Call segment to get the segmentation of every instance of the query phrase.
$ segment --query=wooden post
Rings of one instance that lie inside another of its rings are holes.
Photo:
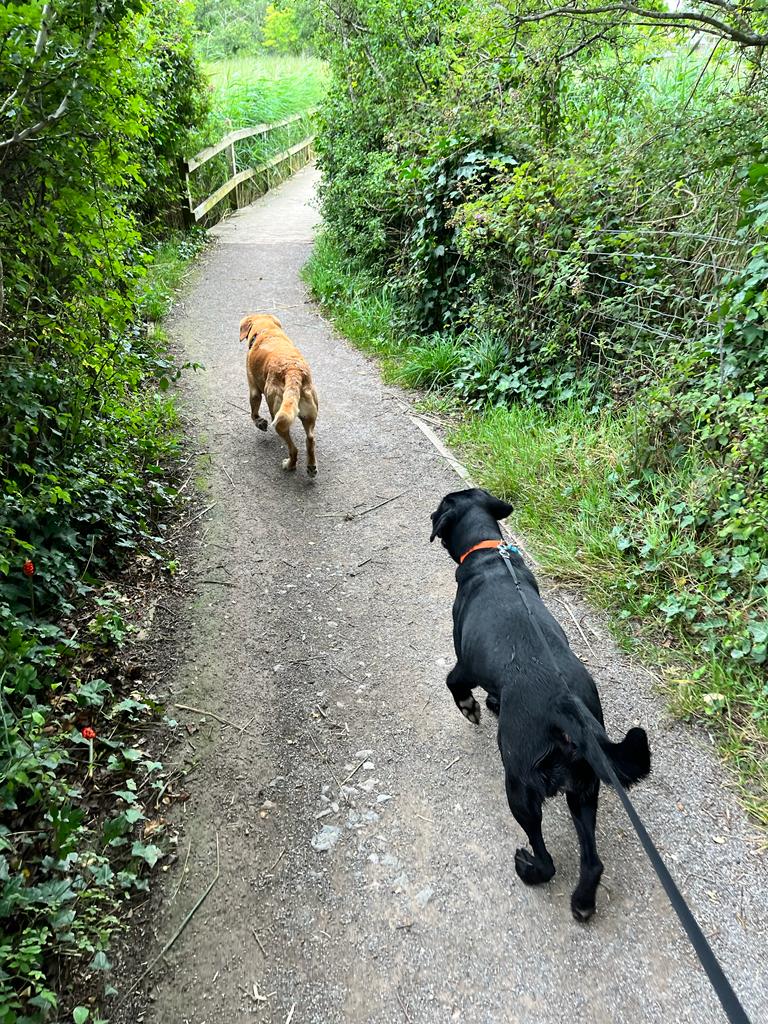
[[[227,156],[229,165],[230,175],[231,178],[236,176],[237,172],[237,167],[235,149],[235,145],[233,141],[227,148]],[[240,186],[238,185],[234,191],[234,205],[235,209],[239,209],[241,205]]]
[[[178,169],[182,187],[181,206],[181,214],[184,227],[188,229],[195,224],[195,219],[193,213],[193,204],[190,189],[190,179],[187,161],[182,157],[178,162]]]

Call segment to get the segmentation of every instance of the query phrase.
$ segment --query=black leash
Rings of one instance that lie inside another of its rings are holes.
[[[608,758],[596,742],[602,766],[609,778],[621,802],[685,932],[731,1024],[751,1024],[748,1017],[701,929],[635,809],[624,787],[619,780]],[[500,545],[498,551],[514,581],[519,595],[543,647],[549,654],[556,672],[568,690],[567,682],[558,666],[529,604],[509,555],[510,550],[519,553],[518,549],[510,545]],[[591,728],[589,719],[584,715],[586,728]]]

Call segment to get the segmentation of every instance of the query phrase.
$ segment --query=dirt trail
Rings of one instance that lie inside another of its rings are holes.
[[[214,876],[218,835],[222,876],[155,976],[155,986],[132,997],[123,1019],[151,1024],[226,1024],[255,1021],[301,1024],[428,1024],[440,1022],[548,1024],[565,1020],[617,1024],[719,1022],[723,1017],[613,793],[603,791],[597,834],[605,869],[596,918],[584,928],[571,921],[568,901],[578,870],[576,839],[562,798],[548,803],[544,830],[558,870],[550,886],[527,890],[514,874],[513,853],[523,838],[506,807],[493,720],[486,712],[478,729],[461,718],[443,685],[452,657],[450,609],[454,591],[453,567],[442,548],[428,545],[429,515],[442,495],[462,483],[408,417],[407,396],[382,384],[375,367],[338,337],[310,304],[298,274],[312,246],[314,173],[307,168],[274,193],[227,221],[170,326],[189,358],[206,366],[188,382],[185,400],[198,445],[211,453],[209,512],[195,525],[197,586],[190,592],[170,686],[175,700],[248,726],[241,734],[211,718],[191,740],[201,767],[190,779],[179,858],[152,922],[159,951]],[[634,723],[647,727],[655,756],[653,777],[636,790],[636,803],[755,1022],[768,1020],[768,897],[764,856],[704,735],[669,720],[648,676],[615,648],[600,617],[573,594],[542,580],[545,596],[601,688],[609,734],[617,737]],[[306,478],[302,451],[297,475],[283,473],[278,438],[256,431],[248,418],[243,349],[236,340],[239,317],[255,309],[275,311],[311,362],[320,397],[317,481]],[[188,844],[190,870],[173,902]],[[582,624],[588,648],[562,601]],[[180,721],[198,724],[197,716],[179,711]]]

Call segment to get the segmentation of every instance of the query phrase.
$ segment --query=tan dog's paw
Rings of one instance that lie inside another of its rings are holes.
[[[268,427],[268,422],[264,417],[259,416],[257,417],[252,417],[254,423],[257,428],[263,431],[267,431]]]
[[[292,461],[290,457],[282,460],[282,468],[287,471],[296,471],[296,461]]]
[[[313,478],[317,476],[318,470],[317,465],[307,465],[307,475]]]

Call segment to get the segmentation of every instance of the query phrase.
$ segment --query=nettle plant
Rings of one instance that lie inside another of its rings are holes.
[[[32,664],[33,646],[18,633],[11,637],[0,668],[3,690],[3,749],[5,771],[0,791],[0,809],[13,826],[0,826],[0,1021],[34,1023],[64,1011],[59,997],[73,979],[88,980],[89,988],[104,1001],[110,996],[108,948],[113,931],[121,926],[120,905],[135,892],[147,890],[147,872],[164,854],[157,841],[166,826],[158,808],[169,784],[160,764],[145,747],[144,730],[162,711],[162,705],[135,682],[85,678],[66,687],[52,681],[44,704],[33,699],[40,672]],[[31,687],[26,710],[13,709],[7,699],[8,693],[26,682]],[[97,653],[96,648],[80,646],[73,676]],[[56,952],[59,967],[52,972],[51,953]]]

